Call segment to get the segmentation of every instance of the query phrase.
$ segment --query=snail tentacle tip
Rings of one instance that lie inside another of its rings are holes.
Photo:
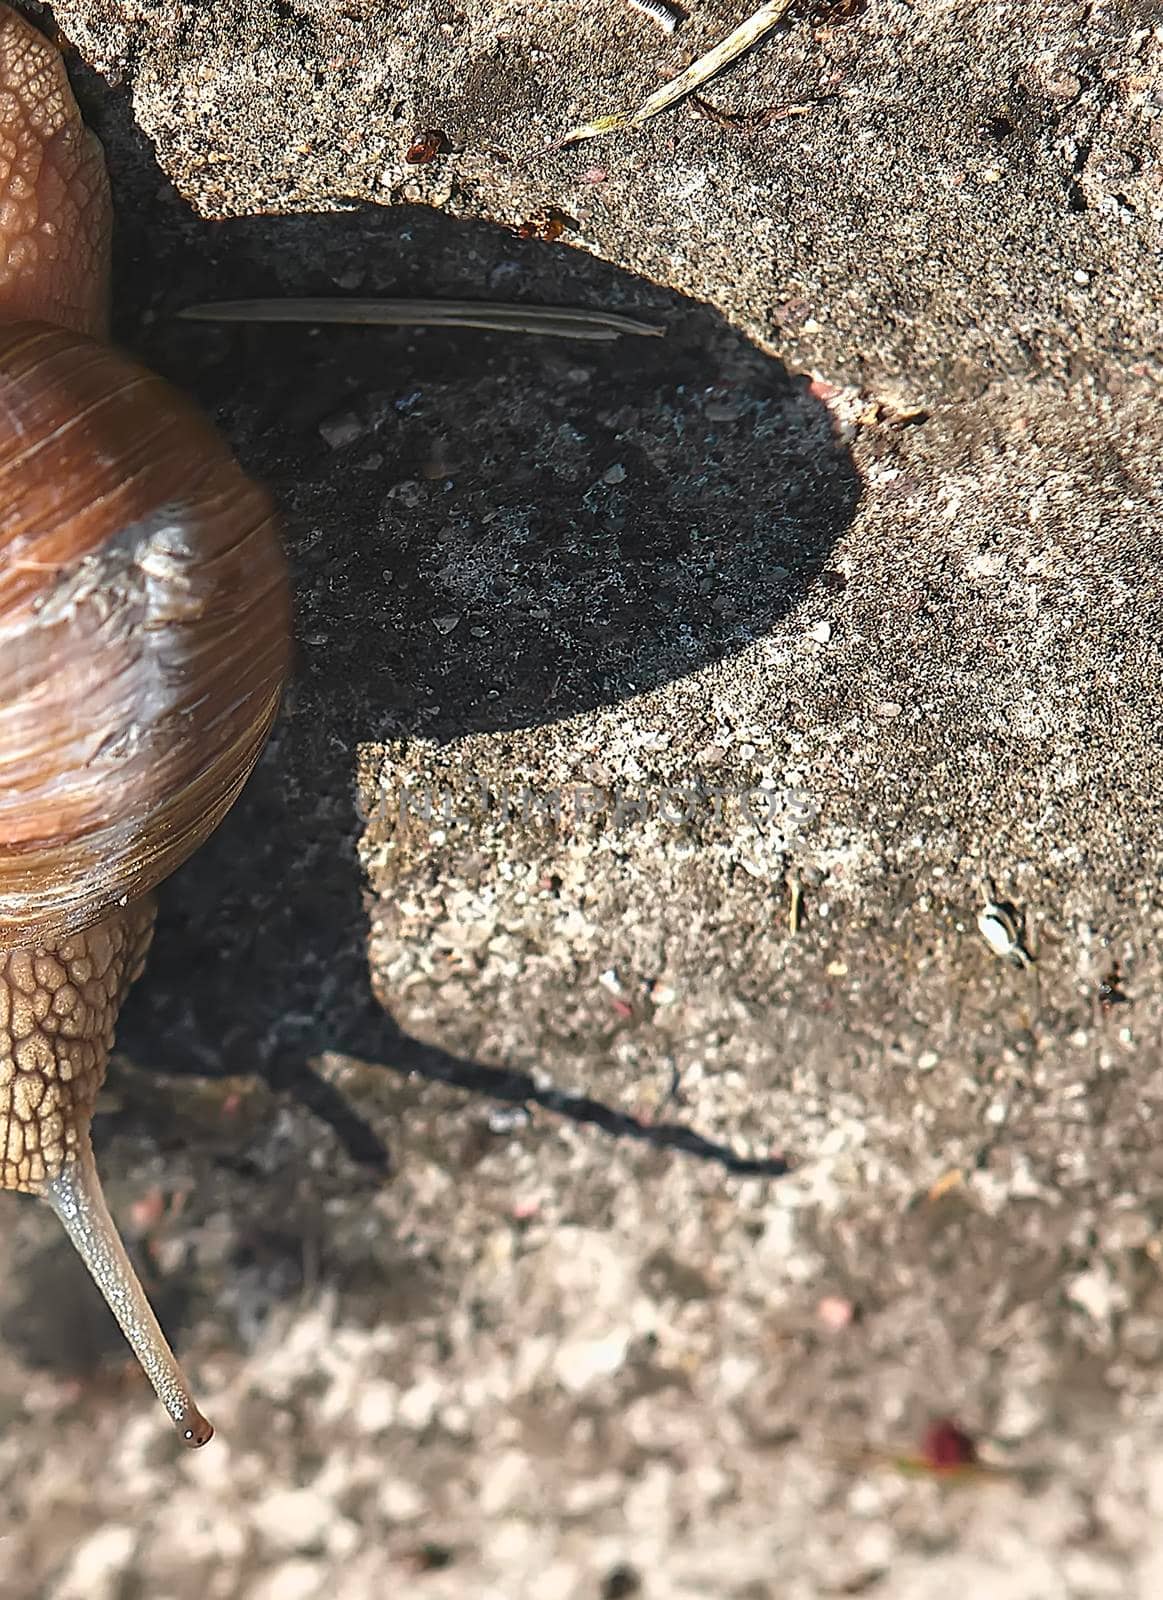
[[[192,1449],[200,1448],[209,1442],[214,1436],[214,1427],[198,1410],[191,1402],[177,1419],[176,1425],[183,1443]]]

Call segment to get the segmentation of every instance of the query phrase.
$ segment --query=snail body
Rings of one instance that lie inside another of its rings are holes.
[[[103,1201],[88,1134],[121,1000],[144,965],[153,927],[153,889],[211,833],[237,796],[265,744],[289,666],[289,582],[270,503],[197,410],[165,382],[105,345],[111,217],[103,155],[82,123],[56,49],[0,2],[0,1186],[46,1197],[64,1222],[184,1439],[198,1445],[211,1436],[132,1270]]]

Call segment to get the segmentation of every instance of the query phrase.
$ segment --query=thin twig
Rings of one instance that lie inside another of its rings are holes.
[[[590,138],[640,127],[649,119],[670,108],[707,82],[749,49],[778,24],[791,7],[793,0],[767,0],[748,19],[678,76],[652,94],[635,111],[615,113],[575,128],[547,149],[547,153]]]
[[[623,335],[662,337],[666,328],[612,312],[582,307],[558,307],[460,300],[303,298],[274,298],[196,304],[177,313],[184,319],[206,321],[464,327],[601,341],[615,340]]]

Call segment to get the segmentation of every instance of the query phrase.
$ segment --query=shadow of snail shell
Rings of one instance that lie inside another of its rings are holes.
[[[289,594],[285,563],[268,497],[243,474],[224,443],[189,401],[105,343],[111,213],[102,151],[82,124],[56,49],[0,3],[0,1187],[40,1195],[55,1207],[183,1439],[196,1446],[211,1436],[127,1258],[102,1196],[88,1133],[121,1001],[142,968],[152,933],[154,888],[199,846],[232,804],[259,756],[276,713],[289,661]]]

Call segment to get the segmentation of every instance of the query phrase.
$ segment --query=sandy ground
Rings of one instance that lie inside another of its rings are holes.
[[[1163,1165],[1152,1123],[1163,1096],[1160,683],[1163,8],[1147,2],[876,0],[804,13],[689,105],[637,132],[538,157],[567,127],[645,96],[746,13],[728,0],[698,2],[673,39],[622,0],[307,0],[139,5],[81,0],[57,7],[84,107],[107,143],[119,210],[118,335],[200,398],[282,504],[297,583],[298,675],[271,749],[233,818],[167,890],[154,958],[128,1009],[96,1141],[108,1188],[219,1435],[202,1453],[181,1454],[47,1212],[9,1198],[0,1248],[0,1586],[6,1600],[526,1600],[813,1600],[819,1596],[1095,1600],[1163,1592]],[[595,345],[487,334],[219,328],[174,321],[178,307],[217,295],[424,293],[611,307],[665,325],[666,338]],[[934,1417],[958,1418],[993,1471],[955,1483],[895,1469]],[[986,876],[1021,919],[1033,966],[999,961],[975,927]],[[429,128],[446,149],[422,166],[404,153]]]

